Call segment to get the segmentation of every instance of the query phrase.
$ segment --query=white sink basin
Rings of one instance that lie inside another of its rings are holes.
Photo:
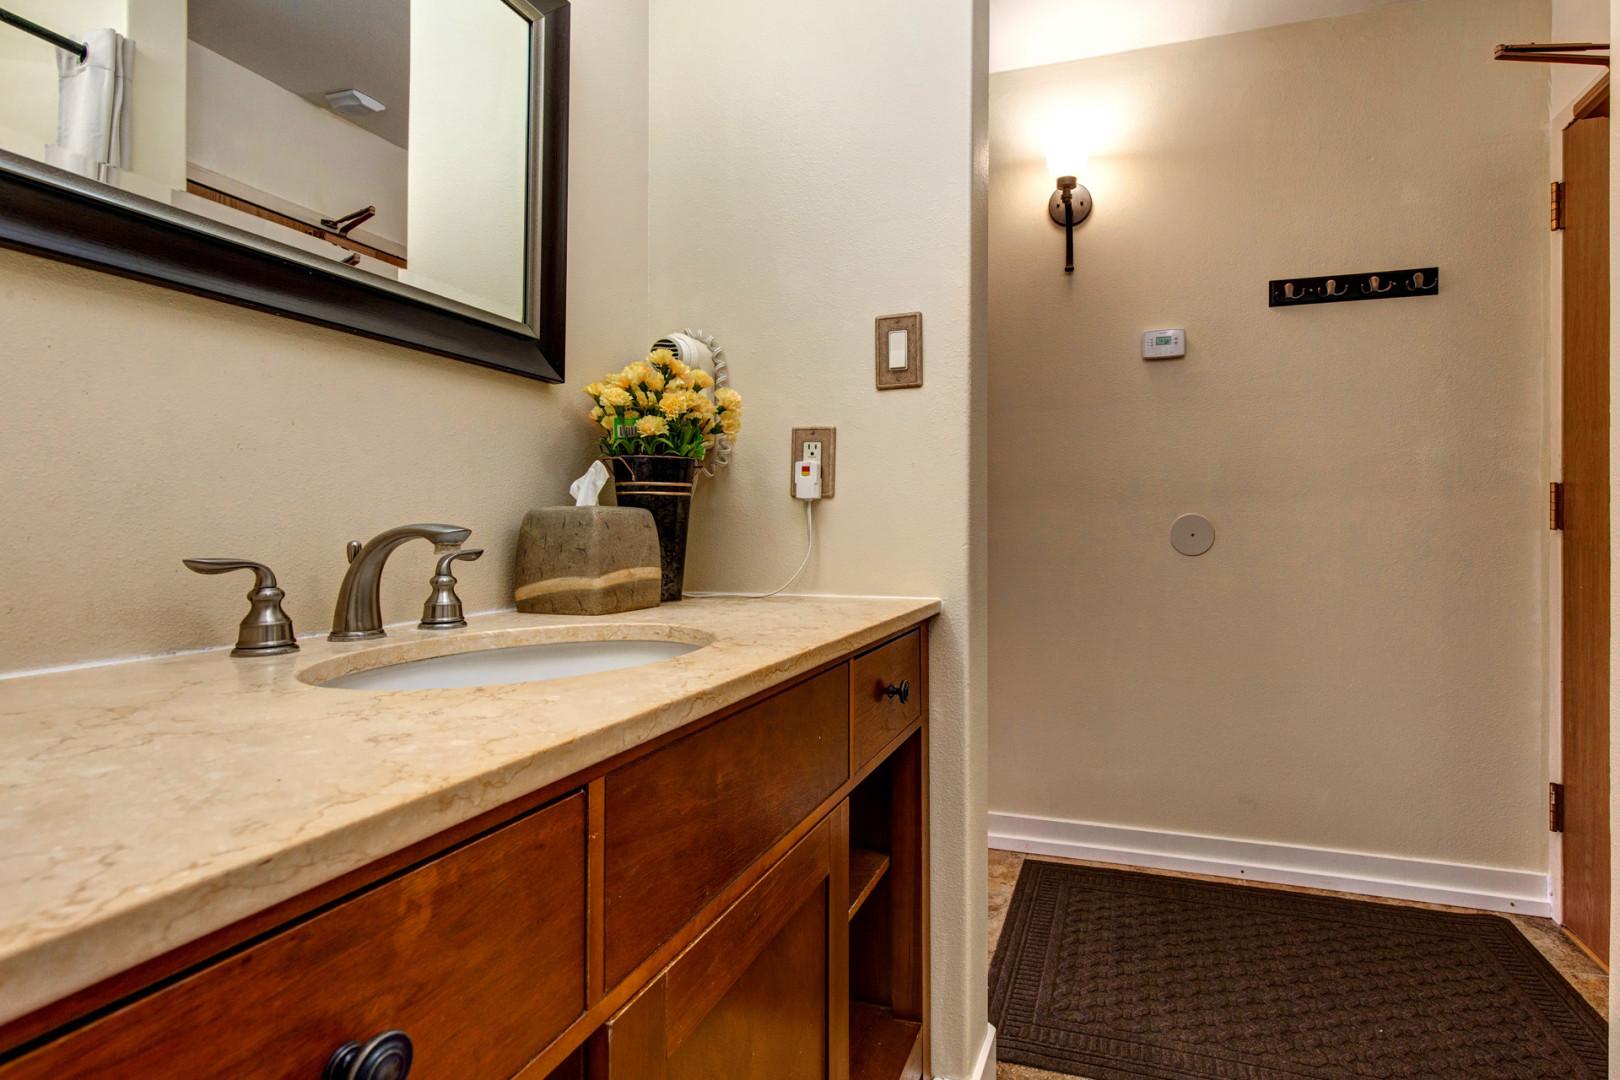
[[[374,692],[437,689],[497,685],[549,680],[651,664],[691,652],[703,646],[678,640],[607,640],[569,641],[503,646],[375,666],[327,679],[305,678],[325,688],[363,690]]]

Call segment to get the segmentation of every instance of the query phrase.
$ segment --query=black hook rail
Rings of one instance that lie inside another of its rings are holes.
[[[0,22],[14,27],[76,56],[81,63],[88,58],[88,45],[58,33],[31,21],[5,8],[0,8]]]
[[[1434,295],[1439,292],[1439,272],[1435,267],[1303,278],[1273,279],[1268,286],[1269,307],[1282,307]]]

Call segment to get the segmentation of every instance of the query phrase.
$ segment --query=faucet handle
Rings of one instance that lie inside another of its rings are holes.
[[[418,627],[422,629],[446,629],[467,626],[460,597],[455,592],[456,579],[452,572],[452,564],[458,560],[475,561],[485,553],[483,549],[474,548],[454,551],[441,556],[437,562],[435,575],[430,582],[432,591],[424,606],[422,619]]]
[[[183,560],[185,567],[202,574],[218,574],[244,569],[252,570],[255,575],[255,585],[247,595],[250,605],[250,611],[240,624],[237,643],[231,655],[235,657],[280,655],[298,650],[291,620],[282,609],[281,602],[286,593],[277,586],[275,575],[267,565],[250,560],[227,558],[196,558]]]

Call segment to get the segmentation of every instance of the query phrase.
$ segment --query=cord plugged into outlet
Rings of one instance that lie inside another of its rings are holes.
[[[807,567],[813,554],[815,538],[814,527],[814,508],[818,500],[814,498],[805,498],[804,503],[806,512],[807,546],[803,559],[791,576],[779,587],[769,592],[760,594],[745,594],[710,592],[688,592],[686,596],[698,598],[764,599],[776,596],[784,592],[797,581]]]
[[[805,504],[807,544],[803,559],[791,576],[779,587],[767,593],[747,594],[693,592],[685,594],[694,597],[726,597],[744,599],[761,599],[773,597],[784,592],[800,578],[808,566],[815,550],[814,509],[817,502],[830,495],[831,449],[836,432],[830,428],[793,429],[793,444],[792,495]]]
[[[799,465],[804,462],[811,462],[818,466],[820,475],[819,498],[828,499],[834,497],[836,474],[836,429],[831,427],[793,428],[791,435],[789,463],[791,467],[789,495],[801,499]]]

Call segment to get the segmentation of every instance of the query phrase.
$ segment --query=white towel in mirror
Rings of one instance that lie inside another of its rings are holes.
[[[116,182],[118,171],[129,167],[131,144],[131,110],[129,106],[129,84],[133,67],[134,43],[111,29],[99,29],[86,34],[87,57],[82,63],[76,55],[58,49],[59,93],[57,144],[46,147],[46,160],[50,164],[101,182]]]

